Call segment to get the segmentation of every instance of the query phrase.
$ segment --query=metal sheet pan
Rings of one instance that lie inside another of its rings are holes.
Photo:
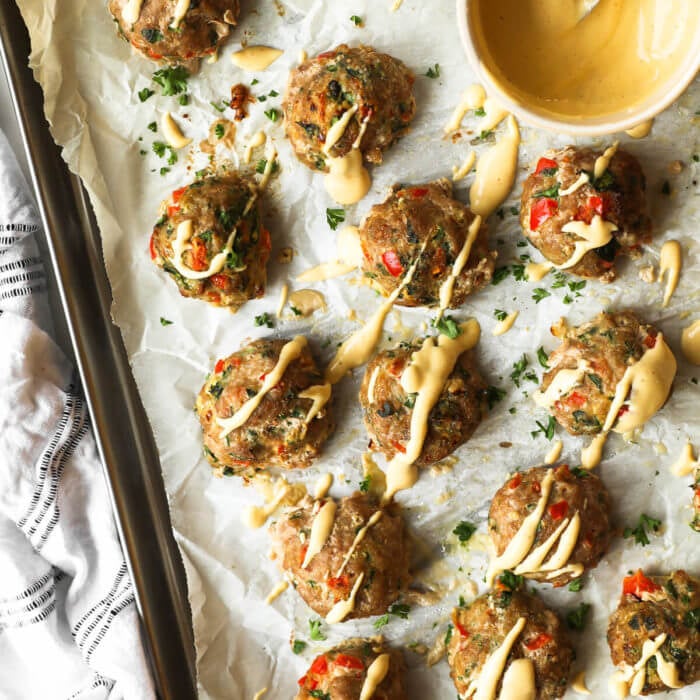
[[[79,178],[70,174],[44,120],[42,93],[27,66],[30,47],[27,33],[15,3],[10,0],[0,2],[0,47],[30,167],[32,181],[45,231],[52,270],[90,412],[119,531],[137,593],[137,600],[157,686],[162,698],[196,698],[195,656],[183,566],[173,537],[157,452],[147,419],[135,386],[119,332],[110,319],[111,293],[103,265],[98,228]]]

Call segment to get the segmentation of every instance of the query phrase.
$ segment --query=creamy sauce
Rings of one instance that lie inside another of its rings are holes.
[[[208,143],[211,148],[209,150],[212,154],[216,146],[221,145],[229,149],[233,149],[235,145],[236,129],[236,125],[228,119],[216,119],[210,126],[208,136]]]
[[[526,265],[525,273],[529,281],[541,281],[554,267],[552,263],[548,262],[539,263],[531,262]]]
[[[254,134],[245,147],[244,156],[243,161],[247,164],[251,162],[253,150],[265,144],[267,137],[264,131],[261,130]]]
[[[326,497],[331,486],[333,481],[333,474],[327,473],[320,477],[315,486],[314,497],[316,500],[320,500]]]
[[[690,442],[685,444],[681,453],[677,459],[670,468],[672,474],[681,477],[691,474],[699,465],[695,458],[693,446]]]
[[[307,318],[318,310],[326,311],[327,306],[324,295],[319,291],[311,289],[297,290],[291,293],[288,300],[291,307],[297,310],[294,313],[295,317]]]
[[[626,131],[626,134],[633,138],[638,139],[644,138],[649,135],[654,124],[654,120],[650,119],[641,123],[633,128]]]
[[[370,453],[363,453],[362,458],[363,476],[369,479],[369,492],[381,499],[386,491],[386,475],[379,467]]]
[[[370,700],[374,695],[378,687],[387,675],[390,665],[390,655],[385,653],[378,656],[372,663],[367,670],[367,674],[362,687],[359,700]]]
[[[489,97],[484,101],[483,108],[486,113],[482,120],[478,123],[477,130],[480,133],[493,130],[509,115],[509,112],[505,109],[495,100]]]
[[[341,229],[338,235],[336,244],[338,257],[341,262],[358,267],[362,264],[363,256],[358,226],[346,226]]]
[[[133,24],[137,22],[139,18],[144,0],[128,0],[122,12],[123,21]]]
[[[325,176],[324,180],[327,192],[336,202],[346,205],[353,204],[360,201],[367,193],[371,186],[371,178],[363,163],[363,157],[359,148],[353,148],[346,156],[338,158],[330,158],[328,162],[330,172]]]
[[[303,49],[299,51],[298,58],[298,63],[301,64],[307,61],[308,55],[306,50]]]
[[[658,280],[661,283],[666,273],[668,273],[662,306],[667,307],[671,297],[677,287],[680,275],[682,264],[682,250],[679,242],[675,240],[671,240],[664,243],[661,249]]]
[[[689,326],[683,329],[681,336],[681,351],[683,355],[691,364],[700,365],[700,320],[694,322]]]
[[[460,181],[466,177],[472,169],[476,161],[476,153],[472,150],[467,156],[465,160],[461,166],[453,166],[452,170],[453,176],[453,181],[456,182]]]
[[[376,385],[376,381],[378,376],[380,372],[380,367],[376,366],[370,376],[367,393],[368,401],[370,404],[374,403],[374,390]]]
[[[427,435],[429,415],[438,400],[451,373],[460,355],[476,346],[480,336],[480,326],[474,319],[460,325],[461,333],[454,339],[442,335],[425,339],[420,349],[412,354],[410,360],[401,377],[400,383],[406,393],[415,393],[416,397],[411,417],[409,440],[403,453],[399,452],[392,458],[387,467],[387,490],[383,500],[388,501],[399,491],[410,487],[417,481],[417,470],[414,464],[420,455]]]
[[[289,284],[285,283],[282,287],[280,293],[280,297],[278,302],[278,306],[276,312],[276,317],[280,318],[283,310],[288,298],[289,294]]]
[[[586,373],[590,371],[590,367],[587,361],[579,358],[577,367],[572,369],[565,369],[559,370],[545,392],[538,390],[533,393],[533,400],[537,405],[548,409],[565,394],[582,382]]]
[[[337,505],[332,498],[322,505],[316,514],[312,524],[308,547],[301,568],[306,569],[315,555],[319,553],[323,548],[330,535],[334,525]]]
[[[499,700],[535,700],[536,696],[536,690],[534,664],[530,659],[524,658],[512,660],[503,677],[501,691],[499,694]]]
[[[554,473],[549,469],[540,483],[541,493],[535,508],[523,521],[519,529],[502,554],[491,561],[487,574],[487,582],[491,585],[498,574],[511,568],[517,574],[547,572],[547,578],[555,578],[563,573],[571,573],[579,575],[583,572],[582,564],[566,565],[575,548],[580,528],[580,517],[577,511],[571,519],[565,517],[562,522],[547,540],[533,550],[532,548],[536,538],[538,529],[546,508],[554,479]],[[547,556],[558,540],[557,548],[549,559],[545,562]]]
[[[485,68],[510,96],[542,114],[563,116],[572,121],[590,117],[597,118],[631,109],[672,81],[691,50],[700,20],[700,4],[695,0],[601,0],[591,13],[582,19],[580,2],[557,0],[477,0],[467,5],[474,31],[476,48]]]
[[[253,700],[261,700],[262,697],[268,692],[268,688],[266,687],[260,690],[254,695]]]
[[[257,529],[263,526],[267,520],[275,511],[279,507],[283,505],[295,505],[306,495],[306,488],[302,483],[291,484],[282,477],[273,481],[268,475],[258,475],[253,479],[253,484],[257,490],[261,492],[266,503],[262,506],[250,506],[243,510],[242,517],[243,524],[252,529]]]
[[[563,447],[563,442],[560,440],[556,440],[552,445],[551,449],[547,453],[544,459],[544,464],[549,465],[553,464],[558,460],[561,455]]]
[[[590,224],[583,221],[570,221],[562,227],[562,231],[568,233],[573,233],[584,240],[576,241],[574,250],[570,258],[564,263],[560,265],[556,265],[557,269],[565,270],[575,266],[584,256],[589,251],[596,249],[609,243],[612,238],[612,233],[617,230],[617,226],[611,222],[604,221],[600,215],[596,214]]]
[[[222,251],[212,258],[208,268],[202,271],[195,271],[185,265],[182,260],[182,256],[186,250],[190,248],[189,242],[193,234],[193,223],[191,219],[187,219],[179,224],[176,231],[176,237],[172,245],[173,253],[173,257],[170,261],[179,273],[184,277],[188,279],[198,280],[205,279],[220,272],[223,268],[229,255],[232,251],[237,229],[232,231]]]
[[[627,368],[623,377],[617,385],[615,395],[607,415],[601,433],[594,438],[589,446],[582,451],[582,466],[587,469],[595,468],[602,456],[602,450],[609,432],[613,430],[626,436],[631,435],[634,430],[643,426],[663,405],[668,397],[677,367],[675,357],[664,340],[663,333],[658,333],[654,347],[646,350],[639,360]],[[618,414],[627,399],[629,394],[628,410],[618,418]]]
[[[216,422],[221,427],[220,438],[225,438],[229,433],[245,424],[260,404],[267,393],[280,382],[289,365],[300,356],[307,345],[307,340],[305,336],[298,335],[282,347],[278,360],[275,366],[265,377],[261,388],[254,396],[250,398],[230,417],[224,419],[217,417]]]
[[[519,311],[514,311],[509,314],[501,321],[495,326],[492,332],[493,336],[499,336],[504,334],[508,332],[513,326],[515,321],[519,315]]]
[[[336,574],[336,577],[340,577],[343,573],[357,547],[364,539],[368,530],[380,520],[383,514],[383,510],[378,510],[370,517],[365,525],[358,531],[350,548],[345,556],[341,566]]]
[[[330,399],[332,391],[332,386],[328,383],[323,383],[325,384],[312,386],[299,393],[299,398],[307,399],[311,399],[313,403],[305,419],[305,423],[308,424],[319,414]]]
[[[611,161],[617,151],[619,146],[619,142],[614,142],[613,145],[607,148],[602,155],[597,158],[594,165],[594,178],[596,180],[602,176],[608,168]]]
[[[477,215],[469,226],[466,238],[461,250],[456,259],[448,276],[441,285],[439,291],[439,306],[437,317],[439,319],[450,304],[452,299],[455,282],[463,270],[467,262],[474,243],[479,233],[482,221],[481,217]]]
[[[307,283],[312,282],[323,281],[339,277],[355,270],[355,266],[335,261],[337,262],[332,262],[322,263],[304,272],[297,277],[297,281]]]
[[[401,6],[403,2],[403,0],[394,0],[393,5],[392,3],[391,10],[392,12],[396,12]]]
[[[486,660],[478,677],[471,682],[466,692],[466,697],[473,696],[473,700],[496,700],[496,690],[506,667],[507,660],[512,648],[525,626],[527,620],[521,616],[508,633],[501,644]]]
[[[475,178],[470,190],[470,206],[474,213],[486,218],[505,200],[513,186],[516,174],[520,136],[518,125],[514,117],[510,115],[507,122],[507,132],[479,158]]]
[[[244,70],[253,71],[263,71],[273,63],[283,54],[282,50],[265,46],[250,46],[233,53],[231,57],[234,65]]]
[[[286,591],[289,585],[288,581],[281,581],[275,586],[265,599],[265,603],[269,605],[277,599],[282,593]]]
[[[206,61],[207,64],[214,64],[218,62],[219,57],[219,53],[218,46],[214,51],[209,57]]]
[[[486,94],[484,88],[478,84],[473,84],[467,88],[444,129],[444,133],[448,135],[458,130],[464,117],[469,111],[482,108],[486,99]]]
[[[579,671],[574,678],[571,685],[572,690],[577,693],[586,695],[590,695],[591,693],[586,684],[585,677],[585,671]]]
[[[184,137],[179,127],[174,120],[170,112],[166,111],[163,115],[161,121],[161,127],[163,135],[167,142],[172,148],[177,149],[183,148],[191,143],[193,139]]]
[[[344,134],[351,119],[357,112],[359,108],[359,104],[354,104],[352,107],[345,111],[341,117],[330,128],[327,133],[323,149],[324,154],[329,155],[331,150],[342,137]]]
[[[405,275],[401,283],[366,323],[363,327],[350,336],[347,340],[342,343],[326,371],[326,381],[334,384],[341,380],[349,371],[367,362],[379,341],[385,320],[401,292],[412,280],[426,244],[424,243],[416,259]]]
[[[173,19],[170,25],[170,29],[177,30],[188,11],[190,7],[190,0],[177,0],[177,3],[175,7]]]
[[[354,584],[349,597],[347,600],[337,602],[330,610],[325,619],[327,623],[334,624],[343,621],[354,609],[356,596],[359,589],[364,578],[364,571],[358,577]]]
[[[582,172],[574,183],[568,187],[564,189],[559,191],[559,196],[566,196],[575,193],[579,189],[589,183],[590,180],[588,174],[584,172]]]

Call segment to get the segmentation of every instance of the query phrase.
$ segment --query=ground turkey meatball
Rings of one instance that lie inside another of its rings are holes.
[[[393,349],[381,352],[374,357],[368,365],[362,383],[359,396],[364,416],[364,421],[371,440],[371,449],[380,451],[390,460],[397,452],[404,453],[410,438],[410,427],[415,395],[405,393],[401,383],[402,373],[409,363],[413,353],[420,349],[422,342],[412,344],[404,343]],[[487,385],[478,371],[471,351],[467,351],[460,356],[429,416],[428,430],[421,454],[415,464],[419,467],[430,465],[444,458],[469,439],[486,414]]]
[[[673,572],[671,576],[648,578],[640,570],[623,580],[623,593],[618,607],[610,618],[607,636],[613,664],[623,671],[615,677],[631,682],[631,667],[640,662],[644,641],[657,639],[662,633],[667,635],[659,650],[662,659],[675,664],[680,684],[689,686],[700,679],[700,581],[681,570]],[[645,666],[644,678],[640,675],[638,682],[644,681],[640,694],[647,695],[670,689],[659,677],[659,664],[656,656],[652,656]]]
[[[388,654],[389,664],[387,674],[371,696],[373,700],[406,700],[403,679],[405,665],[402,654],[398,650],[386,648],[380,639],[351,639],[316,657],[306,674],[298,682],[300,687],[295,700],[313,700],[317,698],[332,700],[360,700],[368,669],[381,655]]]
[[[118,25],[120,33],[139,52],[154,60],[177,64],[189,63],[195,66],[198,59],[215,53],[220,43],[229,35],[231,26],[236,26],[239,11],[239,0],[191,0],[184,16],[177,26],[173,28],[176,4],[173,0],[143,0],[137,20],[133,23],[125,18],[129,7],[139,3],[132,0],[110,0],[109,9]]]
[[[651,233],[651,222],[647,214],[645,177],[637,158],[619,149],[612,158],[609,167],[597,180],[593,180],[595,160],[603,153],[591,149],[569,146],[558,151],[550,152],[538,162],[535,172],[526,179],[521,199],[521,224],[525,234],[547,259],[556,265],[563,265],[573,256],[576,242],[582,239],[574,233],[561,230],[565,225],[573,221],[591,222],[596,213],[618,227],[609,243],[586,253],[581,260],[566,271],[585,277],[609,282],[615,279],[615,261],[618,254],[638,255],[641,244],[648,241]],[[571,193],[561,196],[561,192],[574,185],[583,173],[589,174],[589,181]]]
[[[382,516],[367,529],[364,537],[357,545],[342,572],[340,571],[359,531],[381,507],[372,495],[358,493],[338,501],[331,531],[321,550],[312,557],[306,568],[302,568],[307,551],[314,518],[328,499],[306,503],[283,517],[270,527],[275,557],[304,601],[318,614],[325,617],[337,602],[347,600],[359,576],[365,574],[356,596],[354,608],[345,619],[360,618],[386,613],[389,606],[405,593],[411,580],[409,571],[410,549],[409,540],[399,506],[392,504],[382,509]]]
[[[395,186],[387,201],[372,207],[360,230],[364,274],[388,296],[400,285],[407,270],[416,260],[420,260],[410,284],[401,291],[396,303],[405,306],[437,306],[440,302],[440,288],[450,274],[468,236],[468,230],[475,217],[467,207],[452,197],[452,183],[445,178],[428,184],[409,187]],[[465,265],[455,281],[449,307],[459,308],[470,294],[486,285],[491,279],[497,253],[488,249],[486,228],[482,225]]]
[[[525,592],[502,589],[491,592],[478,598],[468,606],[456,608],[453,612],[452,619],[453,624],[447,645],[447,657],[453,679],[460,697],[464,697],[471,682],[477,681],[487,659],[494,653],[521,618],[525,618],[525,625],[515,640],[507,660],[506,673],[510,664],[517,659],[529,659],[534,667],[536,691],[535,700],[553,700],[563,696],[567,687],[573,656],[573,651],[562,624],[555,613],[545,607],[539,598]],[[496,697],[500,697],[500,682]]]
[[[544,374],[540,390],[534,396],[535,401],[548,409],[560,425],[573,435],[596,434],[602,429],[614,397],[617,384],[622,378],[628,366],[638,361],[648,348],[654,347],[657,331],[652,326],[640,323],[632,313],[626,312],[601,313],[592,320],[577,327],[567,327],[563,318],[552,329],[552,333],[561,339],[562,343],[548,358],[549,371]],[[563,370],[573,371],[573,381],[562,382],[547,394],[548,389]]]
[[[612,534],[609,518],[610,503],[608,494],[601,480],[591,472],[579,469],[572,472],[567,465],[559,465],[552,470],[554,478],[544,514],[540,521],[531,550],[543,544],[562,524],[564,518],[572,519],[577,512],[580,519],[580,529],[576,545],[566,565],[581,564],[586,570],[595,567],[608,548]],[[546,467],[538,467],[518,472],[501,487],[493,498],[489,512],[489,532],[498,556],[502,555],[526,519],[535,508],[540,497],[542,480],[550,469]],[[523,573],[525,577],[562,587],[581,574],[567,572],[549,579],[546,572]],[[550,552],[550,556],[555,552],[555,545]]]
[[[290,362],[280,382],[264,395],[261,402],[243,425],[222,437],[222,428],[215,420],[229,418],[261,390],[265,376],[273,370],[287,341],[283,340],[262,339],[251,343],[224,359],[219,360],[197,397],[195,409],[202,426],[205,455],[215,469],[223,470],[224,474],[242,473],[248,474],[274,465],[287,469],[307,467],[318,454],[323,444],[335,427],[330,404],[326,404],[307,425],[306,419],[313,404],[312,398],[303,398],[299,395],[311,387],[323,384],[322,376],[305,342],[298,358]]]
[[[401,61],[367,46],[356,48],[340,45],[335,49],[308,60],[291,72],[283,107],[287,135],[298,158],[310,168],[327,172],[326,156],[322,150],[329,128],[346,112],[358,104],[358,109],[349,122],[342,136],[330,150],[330,157],[342,157],[348,154],[359,134],[363,119],[369,117],[359,148],[369,163],[382,163],[382,153],[407,131],[415,112],[415,100],[412,93],[414,75]]]
[[[267,262],[271,248],[270,235],[262,223],[260,202],[253,182],[234,174],[223,176],[212,176],[194,182],[173,192],[170,198],[163,203],[160,218],[155,224],[150,245],[150,252],[152,260],[173,278],[183,296],[198,298],[217,306],[227,307],[235,311],[248,300],[262,297],[265,291]],[[192,220],[192,234],[182,248],[178,271],[173,247],[178,235],[179,224]],[[210,275],[196,280],[213,265],[216,269]],[[224,251],[229,251],[223,260],[217,257]]]

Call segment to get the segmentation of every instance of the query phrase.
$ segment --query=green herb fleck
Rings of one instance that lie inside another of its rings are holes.
[[[477,529],[475,525],[467,521],[461,521],[455,528],[452,533],[458,536],[459,542],[463,544],[469,541],[469,540]]]
[[[156,93],[148,88],[144,88],[138,92],[138,96],[139,100],[143,103],[148,99]]]
[[[325,641],[327,638],[321,629],[321,625],[322,623],[320,619],[309,619],[308,624],[309,622],[310,638],[314,641]]]
[[[256,172],[260,174],[264,173],[267,166],[267,159],[260,159],[256,165]],[[274,160],[271,167],[271,172],[272,174],[276,173],[279,169],[279,165],[277,160]]]
[[[506,390],[495,386],[491,385],[486,388],[486,398],[489,406],[489,410],[493,409],[494,405],[499,402],[504,398],[506,394]]]
[[[340,208],[326,208],[326,219],[329,226],[332,230],[336,230],[339,224],[345,221],[345,213],[344,209]]]
[[[153,132],[157,132],[157,122],[153,121],[154,122],[149,123],[147,128],[151,131]]]
[[[307,646],[307,643],[301,640],[294,640],[292,647],[292,652],[297,655],[303,652]]]
[[[374,628],[378,630],[386,626],[389,622],[389,614],[384,614],[377,619],[373,624]]]
[[[161,41],[165,38],[162,33],[159,29],[151,28],[146,28],[141,30],[141,34],[147,42],[153,44]]]
[[[568,590],[572,592],[580,592],[583,586],[582,579],[578,578],[570,582],[568,586]]]
[[[350,21],[352,21],[355,25],[359,27],[363,26],[363,21],[361,17],[357,15],[353,15],[350,17]]]
[[[163,317],[160,317],[160,322],[161,326],[165,327],[173,324],[173,322]]]
[[[639,518],[637,526],[633,528],[629,527],[626,527],[623,532],[623,538],[634,538],[635,542],[643,546],[650,544],[650,541],[648,537],[647,530],[657,532],[661,526],[661,521],[642,513]]]
[[[268,312],[265,312],[261,314],[254,317],[254,325],[257,327],[265,326],[268,328],[273,328],[273,321]]]
[[[507,318],[508,314],[505,310],[495,309],[493,313],[495,318],[500,322],[505,320]]]
[[[456,339],[463,331],[456,320],[450,316],[443,316],[438,319],[434,319],[432,325],[442,334],[451,339]]]
[[[531,196],[534,198],[555,198],[559,196],[559,184],[557,183],[551,187],[536,193]]]
[[[212,107],[220,113],[224,112],[226,108],[226,106],[220,106],[219,104],[212,101],[210,104]]]
[[[277,122],[281,113],[276,108],[272,108],[270,109],[265,111],[264,113],[267,118],[273,122]]]
[[[444,641],[445,646],[449,645],[450,642],[452,637],[453,631],[453,625],[450,623],[448,626],[445,636]]]
[[[589,611],[591,606],[587,603],[581,603],[578,607],[571,611],[566,616],[566,621],[569,629],[581,631],[585,628]]]
[[[549,416],[548,422],[546,426],[539,421],[535,421],[538,429],[534,431],[531,431],[531,436],[534,438],[541,433],[545,436],[547,440],[552,440],[555,432],[556,422],[553,416]]]
[[[371,481],[371,477],[370,476],[366,476],[365,478],[361,480],[359,484],[359,488],[360,492],[365,493],[369,491]]]
[[[426,71],[425,76],[431,79],[436,79],[440,77],[440,65],[437,63]]]
[[[547,290],[543,288],[534,288],[532,295],[532,299],[537,303],[550,296],[552,294]]]
[[[153,74],[153,81],[162,87],[162,95],[169,96],[179,94],[185,92],[189,73],[183,66],[174,66],[160,69]]]
[[[474,110],[474,115],[478,117],[482,117],[486,116],[486,112],[484,108],[480,107]]]
[[[548,361],[548,355],[542,346],[540,346],[537,351],[537,358],[540,364],[543,368],[547,369],[549,368]]]
[[[223,138],[225,131],[224,125],[220,123],[216,125],[214,130],[215,136],[219,139]]]
[[[523,576],[514,574],[511,570],[505,570],[498,578],[499,582],[506,588],[511,591],[515,591],[522,585],[523,581]]]
[[[185,106],[189,104],[189,95],[185,94],[181,94],[178,100],[178,101],[181,106]]]

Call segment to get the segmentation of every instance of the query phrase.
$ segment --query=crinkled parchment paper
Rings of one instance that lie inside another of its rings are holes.
[[[282,577],[269,557],[266,530],[248,531],[240,524],[241,509],[261,498],[237,478],[215,479],[201,454],[200,430],[192,411],[194,397],[215,360],[237,349],[242,339],[270,333],[286,337],[306,332],[318,356],[327,363],[337,342],[359,325],[346,318],[352,308],[363,321],[379,303],[369,288],[347,283],[358,274],[313,285],[327,297],[329,310],[306,320],[278,322],[274,331],[254,327],[253,316],[275,310],[282,284],[316,263],[335,258],[335,236],[324,219],[330,202],[321,179],[294,160],[280,124],[271,124],[262,112],[280,104],[289,72],[303,48],[312,56],[341,42],[368,43],[405,61],[415,71],[418,111],[412,132],[386,154],[384,166],[373,169],[374,186],[365,200],[347,210],[347,223],[357,223],[394,181],[416,183],[447,175],[466,158],[478,121],[468,116],[460,140],[442,139],[442,129],[463,90],[474,80],[459,44],[453,2],[406,0],[395,14],[389,0],[326,3],[318,0],[244,2],[240,24],[216,65],[204,64],[199,75],[189,81],[191,104],[180,108],[176,98],[157,95],[141,104],[136,92],[150,85],[154,67],[118,39],[104,2],[80,0],[19,1],[32,38],[31,64],[44,89],[47,115],[70,168],[84,178],[102,231],[105,260],[114,295],[113,317],[122,331],[131,362],[158,443],[175,532],[186,567],[195,628],[201,697],[243,700],[267,685],[271,698],[290,698],[308,661],[326,645],[355,634],[373,634],[372,620],[325,626],[328,643],[311,642],[301,657],[291,654],[290,635],[308,641],[309,611],[290,589],[269,607],[263,598]],[[508,391],[469,443],[457,451],[454,467],[441,472],[423,471],[418,487],[400,494],[424,564],[437,561],[423,578],[452,588],[435,607],[412,609],[408,621],[393,617],[383,631],[392,643],[431,642],[446,629],[449,612],[461,594],[468,598],[470,577],[483,589],[485,550],[484,522],[490,498],[511,470],[540,463],[551,444],[543,436],[530,436],[544,415],[525,394],[536,387],[531,381],[516,389],[509,377],[513,363],[526,353],[539,374],[535,350],[556,346],[548,328],[562,314],[575,324],[606,308],[631,308],[661,328],[677,352],[681,327],[699,316],[698,176],[698,119],[699,82],[657,120],[651,136],[643,141],[621,140],[641,161],[647,174],[657,236],[640,261],[625,263],[617,283],[606,286],[589,281],[573,304],[562,303],[567,289],[551,289],[552,277],[537,283],[506,280],[475,295],[456,316],[478,318],[483,332],[477,355],[489,382]],[[239,125],[239,144],[263,126],[279,148],[281,173],[265,196],[267,224],[274,238],[267,295],[234,315],[179,296],[173,283],[152,265],[147,241],[162,197],[191,179],[203,156],[192,162],[183,154],[165,177],[157,173],[164,162],[151,153],[151,142],[163,136],[149,132],[146,125],[170,109],[196,143],[205,138],[210,123],[219,116],[208,103],[226,97],[233,83],[260,80],[253,90],[257,96],[276,89],[281,95],[251,106],[251,116]],[[646,427],[634,445],[612,435],[600,471],[612,495],[617,525],[635,525],[641,511],[663,520],[663,531],[645,548],[618,537],[604,560],[587,578],[580,594],[536,586],[549,603],[562,613],[584,601],[593,605],[586,632],[572,634],[577,652],[576,669],[585,668],[594,698],[608,698],[607,679],[612,671],[605,636],[607,618],[616,605],[624,573],[639,566],[658,573],[680,566],[700,575],[700,536],[690,529],[690,480],[673,477],[668,470],[687,439],[700,441],[696,369],[678,354],[680,368],[670,402]],[[300,476],[310,484],[325,470],[337,476],[332,494],[350,493],[361,479],[360,457],[367,443],[357,399],[361,370],[338,385],[335,400],[339,428],[316,465]],[[662,240],[680,239],[685,253],[681,283],[668,309],[661,309],[662,287],[639,280],[639,267],[657,263]],[[421,656],[408,652],[410,697],[454,698],[446,663],[427,669]],[[489,223],[501,266],[532,250],[521,246],[513,197]],[[233,67],[229,57],[243,39],[285,49],[284,55],[265,72],[251,75]],[[425,309],[391,313],[383,342],[390,344],[418,333],[430,316]],[[545,147],[569,143],[569,138],[523,129],[520,175]],[[492,336],[494,308],[521,311],[513,330],[499,338]],[[451,531],[462,518],[481,524],[469,547],[460,547]],[[582,442],[556,431],[565,443],[563,459],[575,464]],[[275,263],[276,254],[287,245],[297,252],[291,266]],[[553,293],[536,305],[531,291],[540,286]],[[697,687],[674,693],[679,700],[696,697]],[[423,76],[436,62],[441,66],[439,80]],[[675,159],[686,164],[678,175],[667,168]],[[466,201],[469,178],[458,186],[458,196]],[[660,194],[665,179],[672,185],[670,197]],[[365,27],[355,27],[349,16],[361,15]],[[162,327],[160,316],[174,323]]]

